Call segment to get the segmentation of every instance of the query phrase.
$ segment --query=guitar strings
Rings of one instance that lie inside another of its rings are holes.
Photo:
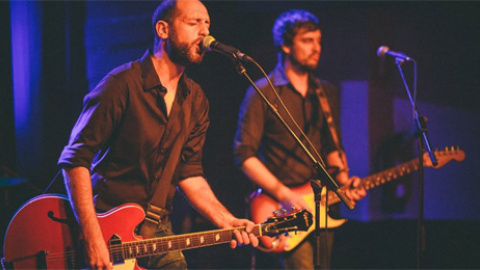
[[[233,239],[232,235],[234,230],[244,230],[246,226],[238,227],[187,234],[162,237],[153,239],[146,239],[135,241],[126,242],[109,246],[109,251],[112,253],[122,252],[124,259],[126,255],[133,255],[136,257],[142,257],[154,254],[167,252],[171,250],[175,250],[182,249],[182,250],[205,246],[209,246],[217,244],[223,244],[228,242]],[[74,263],[76,258],[71,256],[78,254],[75,250],[70,250],[63,252],[49,252],[46,260],[50,262],[64,261],[66,257],[72,259]],[[262,224],[257,224],[252,232],[258,236],[260,235]],[[205,237],[204,242],[198,245],[200,240],[199,237]],[[187,243],[188,239],[193,239],[193,241]],[[219,235],[218,241],[217,239],[217,235]],[[155,246],[155,250],[151,249]],[[166,245],[168,249],[164,249]]]
[[[232,236],[234,230],[242,230],[246,227],[237,227],[220,230],[202,232],[176,236],[170,236],[153,239],[145,239],[136,241],[132,241],[108,246],[111,253],[122,252],[122,255],[127,255],[131,254],[138,255],[138,257],[148,256],[152,254],[168,252],[171,248],[164,249],[169,243],[178,250],[178,246],[187,245],[186,240],[195,236],[195,241],[190,242],[190,244],[198,244],[198,237],[205,236],[205,244],[186,246],[180,249],[189,249],[203,246],[207,246],[226,243],[232,239],[231,234]],[[55,252],[49,253],[45,260],[52,262],[62,261],[78,253],[74,250],[70,250],[65,252]],[[219,234],[221,235],[219,240],[215,240],[215,234]],[[155,245],[161,247],[154,250],[150,249]],[[135,252],[128,252],[129,248],[134,248]],[[226,237],[227,235],[230,236],[228,240],[222,238]],[[142,252],[147,248],[146,252]]]

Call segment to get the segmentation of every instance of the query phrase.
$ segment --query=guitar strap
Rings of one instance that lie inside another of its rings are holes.
[[[323,111],[327,124],[335,145],[339,151],[339,154],[345,168],[348,168],[346,158],[343,152],[343,148],[341,147],[337,131],[335,125],[329,102],[328,102],[326,93],[324,89],[323,90],[322,82],[318,80],[316,80],[317,87],[315,91],[320,103],[322,111]]]
[[[344,169],[348,170],[348,164],[345,156],[343,152],[343,147],[341,147],[337,131],[336,132],[335,124],[325,90],[323,89],[322,82],[311,75],[313,78],[317,87],[316,86],[315,92],[320,104],[321,108],[323,112],[332,137],[336,147],[339,151],[340,159],[343,161]],[[274,80],[273,76],[270,76],[270,79],[273,85]]]
[[[172,209],[166,209],[167,201],[171,188],[172,179],[175,177],[175,170],[169,170],[165,173],[165,169],[157,183],[154,194],[147,205],[146,216],[140,229],[139,234],[147,238],[153,237],[159,223],[161,223],[163,218],[169,215]],[[185,142],[190,132],[189,125],[193,103],[193,98],[189,95],[185,101],[179,113],[184,113],[182,130],[178,136],[177,140]],[[184,144],[185,143],[175,143],[171,151],[164,168],[177,167]]]

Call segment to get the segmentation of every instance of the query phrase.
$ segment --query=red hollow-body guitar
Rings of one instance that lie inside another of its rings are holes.
[[[361,179],[361,185],[367,190],[374,188],[417,170],[419,166],[419,160],[415,159],[408,162]],[[257,223],[262,222],[274,212],[280,212],[281,208],[280,204],[270,196],[264,193],[260,189],[250,195],[250,212],[252,220]],[[314,230],[315,226],[311,226],[308,231],[302,231],[295,234],[290,234],[283,240],[266,236],[260,237],[260,242],[259,249],[268,252],[287,252],[293,249],[299,244]],[[439,168],[443,166],[451,160],[463,161],[465,157],[465,153],[461,149],[452,147],[434,151],[437,158],[438,165],[433,168]],[[325,221],[325,212],[328,207],[325,207],[325,199],[326,189],[322,189],[322,202],[320,209],[321,221],[320,228],[325,228],[327,224],[329,228],[335,228],[340,226],[346,222],[346,219],[334,219],[328,216]],[[314,194],[310,182],[298,187],[292,188],[293,191],[301,195],[308,204],[311,209],[315,209]],[[341,202],[334,192],[328,191],[328,206]],[[423,154],[424,167],[433,167],[427,152]]]
[[[82,237],[68,201],[65,196],[54,194],[45,194],[31,199],[21,207],[11,220],[6,233],[2,263],[4,269],[78,269],[85,268]],[[176,250],[181,250],[227,243],[234,239],[233,230],[243,230],[245,227],[222,229],[164,237],[144,239],[134,233],[135,228],[145,217],[143,208],[136,204],[125,204],[97,216],[110,253],[110,257],[115,269],[141,269],[136,262],[136,258],[154,255]],[[312,215],[304,210],[292,214],[268,219],[265,223],[255,225],[253,232],[256,236],[268,235],[273,236],[290,231],[296,231],[307,230],[312,224]]]

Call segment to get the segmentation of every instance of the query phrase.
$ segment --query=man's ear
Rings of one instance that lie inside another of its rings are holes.
[[[287,55],[290,54],[291,50],[291,46],[283,45],[282,44],[281,48],[285,55],[286,53]]]
[[[166,21],[160,20],[156,23],[155,27],[157,36],[161,39],[167,39],[169,35],[169,25]]]

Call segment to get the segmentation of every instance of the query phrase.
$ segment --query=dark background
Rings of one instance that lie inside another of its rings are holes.
[[[276,54],[272,47],[271,29],[276,16],[291,8],[308,9],[319,17],[323,35],[322,52],[318,76],[337,84],[342,92],[342,131],[352,174],[363,177],[418,156],[412,132],[411,106],[393,59],[379,59],[375,53],[379,46],[386,45],[395,51],[403,51],[418,61],[418,107],[421,114],[428,117],[429,136],[433,147],[460,146],[466,153],[465,162],[454,161],[439,169],[426,169],[425,204],[427,249],[424,268],[480,268],[478,257],[480,206],[478,181],[480,176],[475,167],[480,160],[478,152],[480,97],[479,85],[480,2],[459,2],[267,1],[206,1],[212,21],[211,34],[224,43],[233,45],[252,57],[268,72],[276,64]],[[111,69],[123,63],[140,57],[151,42],[150,17],[158,2],[100,1],[47,1],[5,2],[0,3],[0,43],[1,59],[0,114],[1,239],[14,212],[22,203],[43,191],[58,172],[56,162],[81,109],[83,96]],[[392,269],[416,267],[416,218],[418,214],[419,174],[413,174],[374,190],[351,212],[343,210],[342,214],[350,218],[349,223],[337,229],[332,268]],[[253,187],[233,165],[232,146],[238,112],[248,81],[237,73],[230,59],[210,52],[202,64],[190,68],[188,72],[203,88],[211,103],[211,123],[205,148],[205,171],[211,185],[221,201],[236,215],[244,216],[247,197]],[[191,268],[250,268],[250,250],[247,246],[231,252],[225,245],[185,252]],[[193,212],[179,195],[175,220],[178,232],[212,229],[211,225]],[[269,268],[278,267],[270,257],[257,257],[258,267]],[[63,193],[62,180],[59,176],[48,192]],[[408,82],[412,82],[412,65],[407,63],[403,65]],[[254,67],[247,66],[248,73],[256,79],[261,75]]]

